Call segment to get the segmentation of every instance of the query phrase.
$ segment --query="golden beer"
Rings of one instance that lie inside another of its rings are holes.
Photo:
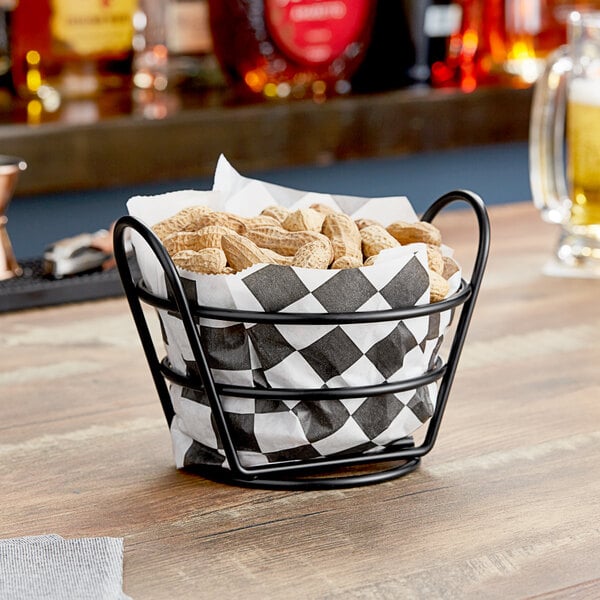
[[[530,180],[533,201],[545,221],[560,225],[560,233],[553,256],[543,269],[546,274],[554,276],[600,278],[600,10],[573,11],[567,13],[567,44],[559,47],[547,59],[543,74],[536,82],[532,103],[529,144]],[[563,163],[565,145],[567,161]]]
[[[600,230],[600,83],[588,80],[574,79],[571,85],[567,105],[567,171],[569,190],[572,203],[570,222],[572,226],[596,226]]]

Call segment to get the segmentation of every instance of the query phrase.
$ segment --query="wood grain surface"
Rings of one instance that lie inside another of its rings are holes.
[[[53,532],[68,537],[108,535],[125,538],[124,589],[134,600],[175,599],[481,599],[595,599],[600,597],[600,351],[600,280],[550,278],[541,274],[558,232],[542,221],[530,203],[491,207],[492,251],[482,289],[436,446],[414,473],[392,482],[340,491],[287,492],[244,489],[214,483],[174,469],[169,435],[125,300],[119,299],[0,315],[0,538]],[[474,224],[469,212],[447,211],[436,220],[464,266],[473,254]]]
[[[60,113],[49,116],[54,121],[33,127],[13,115],[7,124],[0,110],[0,144],[11,153],[23,157],[30,166],[21,175],[16,193],[23,195],[81,190],[91,190],[213,176],[215,162],[222,153],[242,172],[261,171],[284,167],[327,164],[344,159],[393,156],[486,144],[527,140],[533,90],[499,86],[483,86],[467,94],[458,89],[404,89],[374,94],[357,94],[329,99],[324,104],[308,100],[289,102],[230,103],[219,94],[168,94],[168,104],[163,107],[166,112],[161,118],[144,118],[143,107],[131,106],[131,94],[104,94],[97,100],[65,102]],[[83,106],[85,116],[96,113],[99,119],[81,119]]]

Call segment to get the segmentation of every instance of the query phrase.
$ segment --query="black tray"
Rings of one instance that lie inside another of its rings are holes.
[[[42,258],[20,261],[23,272],[22,276],[0,281],[0,313],[27,309],[32,308],[121,296],[124,292],[120,277],[116,268],[103,271],[96,271],[58,279],[53,279],[44,275]]]

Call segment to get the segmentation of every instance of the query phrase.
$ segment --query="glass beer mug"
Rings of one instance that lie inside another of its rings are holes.
[[[570,12],[567,22],[567,43],[548,57],[544,73],[535,84],[531,113],[529,142],[530,182],[533,201],[545,221],[560,225],[561,231],[554,258],[544,267],[547,274],[561,276],[600,277],[600,12]]]

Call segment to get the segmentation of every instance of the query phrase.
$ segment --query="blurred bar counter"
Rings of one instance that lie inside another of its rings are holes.
[[[0,112],[0,153],[19,155],[30,165],[19,181],[17,196],[96,189],[211,176],[219,154],[224,154],[242,173],[304,165],[325,165],[348,159],[399,156],[454,148],[527,140],[532,88],[482,87],[469,94],[456,90],[407,89],[370,95],[353,95],[329,99],[320,105],[312,101],[238,103],[230,99],[226,91],[215,90],[208,93],[170,94],[140,101],[129,94],[104,94],[97,100],[69,101],[36,124],[25,103]]]

